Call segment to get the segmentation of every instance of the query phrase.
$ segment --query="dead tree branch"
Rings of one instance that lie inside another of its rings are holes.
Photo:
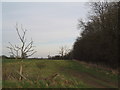
[[[21,44],[20,43],[21,46],[14,45],[9,42],[10,46],[6,48],[10,49],[10,53],[15,57],[18,57],[19,56],[19,57],[23,59],[28,57],[31,56],[37,52],[32,48],[34,47],[33,44],[33,40],[31,40],[27,45],[26,38],[26,34],[27,30],[23,28],[22,24],[21,27],[21,28],[18,27],[18,24],[16,24],[16,31]],[[20,28],[21,30],[23,32],[20,33]],[[29,52],[29,56],[28,54]],[[18,55],[18,54],[19,54],[19,55]]]

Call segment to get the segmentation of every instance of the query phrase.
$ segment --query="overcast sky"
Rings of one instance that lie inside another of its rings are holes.
[[[39,2],[40,3],[36,2],[37,3],[31,2],[22,2],[24,3],[16,2],[3,2],[2,5],[2,28],[3,50],[3,54],[9,56],[8,50],[6,47],[8,46],[8,42],[10,42],[18,45],[19,43],[18,37],[16,33],[15,26],[16,22],[20,25],[22,24],[24,28],[25,28],[28,30],[26,34],[27,35],[27,39],[28,41],[32,38],[34,42],[35,50],[36,48],[37,52],[33,57],[47,57],[47,56],[50,52],[50,55],[57,55],[59,51],[59,47],[66,45],[67,47],[71,49],[73,44],[75,41],[75,40],[79,34],[80,30],[77,30],[78,19],[86,19],[89,7],[83,2],[74,2],[76,3],[70,2],[66,2],[68,3],[62,2],[45,2],[47,3]]]

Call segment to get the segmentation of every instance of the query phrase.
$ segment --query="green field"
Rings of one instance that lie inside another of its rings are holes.
[[[21,60],[4,59],[3,62],[3,84],[3,88],[115,88],[119,87],[117,85],[118,76],[115,74],[113,74],[109,71],[108,71],[101,69],[95,68],[82,64],[78,61],[64,60],[25,60],[22,62],[19,61]],[[21,81],[18,80],[20,76],[16,71],[19,71],[20,64],[24,65],[23,66],[23,75],[28,79],[24,80],[24,79]]]

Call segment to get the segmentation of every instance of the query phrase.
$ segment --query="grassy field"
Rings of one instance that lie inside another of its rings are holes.
[[[5,60],[4,58],[3,63],[3,88],[117,88],[118,86],[117,79],[118,81],[118,76],[115,74],[113,74],[109,71],[108,71],[101,69],[95,68],[88,66],[84,65],[77,61],[63,60],[25,60],[22,62],[19,61],[21,60],[11,60],[13,59]],[[27,79],[28,80],[24,80],[24,79],[21,81],[18,80],[20,76],[18,73],[15,72],[19,71],[20,64],[24,65],[23,66],[23,74]]]

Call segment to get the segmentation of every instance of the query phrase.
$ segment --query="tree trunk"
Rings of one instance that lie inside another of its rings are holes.
[[[22,75],[23,71],[23,68],[21,63],[20,68],[20,72],[19,70],[20,75]],[[23,77],[21,76],[20,76],[19,80],[21,81]]]

